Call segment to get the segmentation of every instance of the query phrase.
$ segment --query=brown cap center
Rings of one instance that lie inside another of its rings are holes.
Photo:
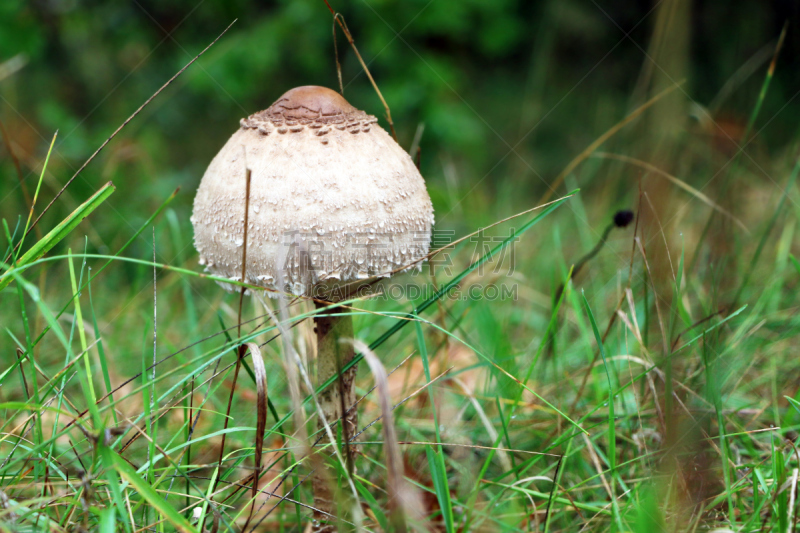
[[[258,112],[240,121],[241,128],[256,129],[264,135],[268,135],[276,126],[278,133],[302,131],[305,124],[315,128],[330,124],[346,124],[348,128],[353,127],[360,131],[359,124],[366,127],[362,131],[369,131],[369,125],[377,122],[376,118],[352,106],[338,93],[328,88],[317,86],[301,86],[288,91],[267,109]],[[350,128],[350,133],[357,133]]]
[[[287,119],[317,119],[322,117],[340,115],[350,115],[358,110],[347,102],[340,94],[330,89],[319,86],[302,86],[289,90],[266,110],[269,115],[281,115]]]

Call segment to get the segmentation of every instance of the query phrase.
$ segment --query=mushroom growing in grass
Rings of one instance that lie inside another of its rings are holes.
[[[353,338],[352,315],[346,308],[330,307],[355,295],[366,283],[412,266],[417,267],[428,253],[433,216],[432,206],[424,181],[409,155],[378,125],[376,118],[351,106],[340,94],[324,87],[306,86],[289,90],[271,106],[240,121],[240,127],[211,162],[197,190],[192,219],[200,261],[212,274],[239,281],[244,271],[245,282],[272,290],[270,296],[289,294],[313,298],[318,308],[327,308],[316,316],[318,386],[333,377],[355,357],[352,343],[339,341]],[[357,429],[354,382],[357,369],[354,365],[318,396],[324,417],[331,426],[347,412],[342,428],[345,440],[352,439]],[[315,481],[315,507],[333,515],[336,506]],[[245,186],[247,168],[252,173],[248,200]],[[245,236],[247,253],[245,269],[241,263]],[[246,232],[244,227],[246,202],[249,206]]]

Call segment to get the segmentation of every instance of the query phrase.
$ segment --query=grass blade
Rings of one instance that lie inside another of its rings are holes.
[[[29,213],[24,230],[19,243],[14,248],[14,250],[21,250],[24,242],[24,240],[28,233],[33,215],[35,206],[41,187],[43,180],[45,174],[58,132],[56,131],[52,139],[42,168],[33,199],[31,203]],[[5,259],[8,261],[10,256]]]
[[[409,495],[403,475],[403,463],[396,433],[387,373],[377,356],[361,341],[355,338],[352,342],[355,349],[365,354],[365,358],[375,379],[381,413],[383,420],[382,426],[384,435],[384,452],[388,479],[387,484],[387,492],[389,496],[389,506],[392,516],[392,530],[401,533],[407,532],[406,517],[408,513],[407,507]]]
[[[109,449],[110,459],[115,470],[119,472],[120,476],[130,483],[144,500],[157,511],[180,532],[195,533],[196,529],[181,515],[172,507],[161,498],[148,482],[145,481],[121,456]]]
[[[608,383],[609,390],[608,405],[608,459],[611,484],[612,512],[617,526],[620,531],[624,531],[617,500],[615,492],[616,468],[616,440],[614,402],[614,389],[602,338],[595,319],[585,295],[584,291],[581,291],[584,305],[603,361]]]
[[[39,259],[63,239],[85,218],[104,202],[115,190],[114,185],[109,181],[94,194],[34,245],[16,262],[15,266],[23,266]],[[13,279],[11,273],[13,267],[0,275],[0,290],[6,287]]]
[[[446,467],[441,447],[438,443],[442,442],[432,389],[428,387],[428,392],[433,415],[435,437],[437,444],[435,448],[430,446],[425,447],[428,462],[434,487],[442,514],[446,532],[454,533],[454,522],[452,504],[450,496]],[[424,335],[419,321],[415,321],[418,343],[426,381],[431,382],[430,368]]]
[[[381,345],[411,321],[415,321],[416,317],[444,296],[455,287],[468,275],[495,256],[526,232],[563,204],[573,195],[577,194],[578,190],[574,190],[564,197],[552,203],[542,212],[525,224],[517,231],[511,232],[510,236],[505,239],[479,259],[473,263],[416,308],[413,312],[400,317],[397,323],[369,345],[370,350],[374,350]],[[356,354],[352,361],[343,367],[343,372],[363,360],[363,354]],[[321,391],[332,383],[335,378],[331,378],[317,390]]]

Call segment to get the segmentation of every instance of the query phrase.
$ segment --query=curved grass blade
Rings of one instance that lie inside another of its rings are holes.
[[[387,474],[387,490],[392,521],[392,531],[399,533],[407,532],[406,516],[409,512],[406,508],[408,503],[412,503],[411,499],[412,495],[408,492],[403,474],[403,466],[402,457],[399,447],[392,410],[392,406],[386,370],[376,355],[361,341],[353,338],[352,343],[354,348],[364,353],[367,362],[374,377],[378,393],[378,399],[383,420],[384,452]]]
[[[255,467],[253,475],[252,488],[252,500],[250,513],[245,524],[242,528],[242,532],[246,530],[252,518],[255,507],[258,490],[258,483],[261,471],[264,437],[266,427],[267,413],[267,375],[262,355],[260,349],[256,343],[251,342],[244,345],[250,350],[257,386],[257,395],[258,399],[257,410],[257,423],[255,447]]]

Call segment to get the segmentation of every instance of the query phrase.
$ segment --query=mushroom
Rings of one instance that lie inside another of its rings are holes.
[[[233,280],[242,281],[242,246],[247,235],[245,282],[272,290],[270,297],[284,293],[313,298],[318,308],[328,307],[352,296],[370,280],[391,276],[395,272],[419,265],[428,253],[434,212],[424,181],[409,155],[377,123],[377,118],[351,106],[341,95],[325,87],[305,86],[289,90],[271,106],[240,121],[240,127],[211,162],[202,179],[194,203],[192,221],[201,264],[213,274]],[[335,308],[316,315],[317,355],[317,385],[326,382],[355,357],[352,345],[339,340],[353,337],[352,317],[344,309]],[[326,420],[331,425],[341,418],[344,405],[343,436],[350,442],[357,428],[354,381],[357,370],[354,365],[318,397]],[[314,480],[315,507],[326,514],[335,512],[332,500]],[[249,212],[245,218],[246,170],[251,170]],[[235,288],[230,284],[221,284],[229,291]]]

